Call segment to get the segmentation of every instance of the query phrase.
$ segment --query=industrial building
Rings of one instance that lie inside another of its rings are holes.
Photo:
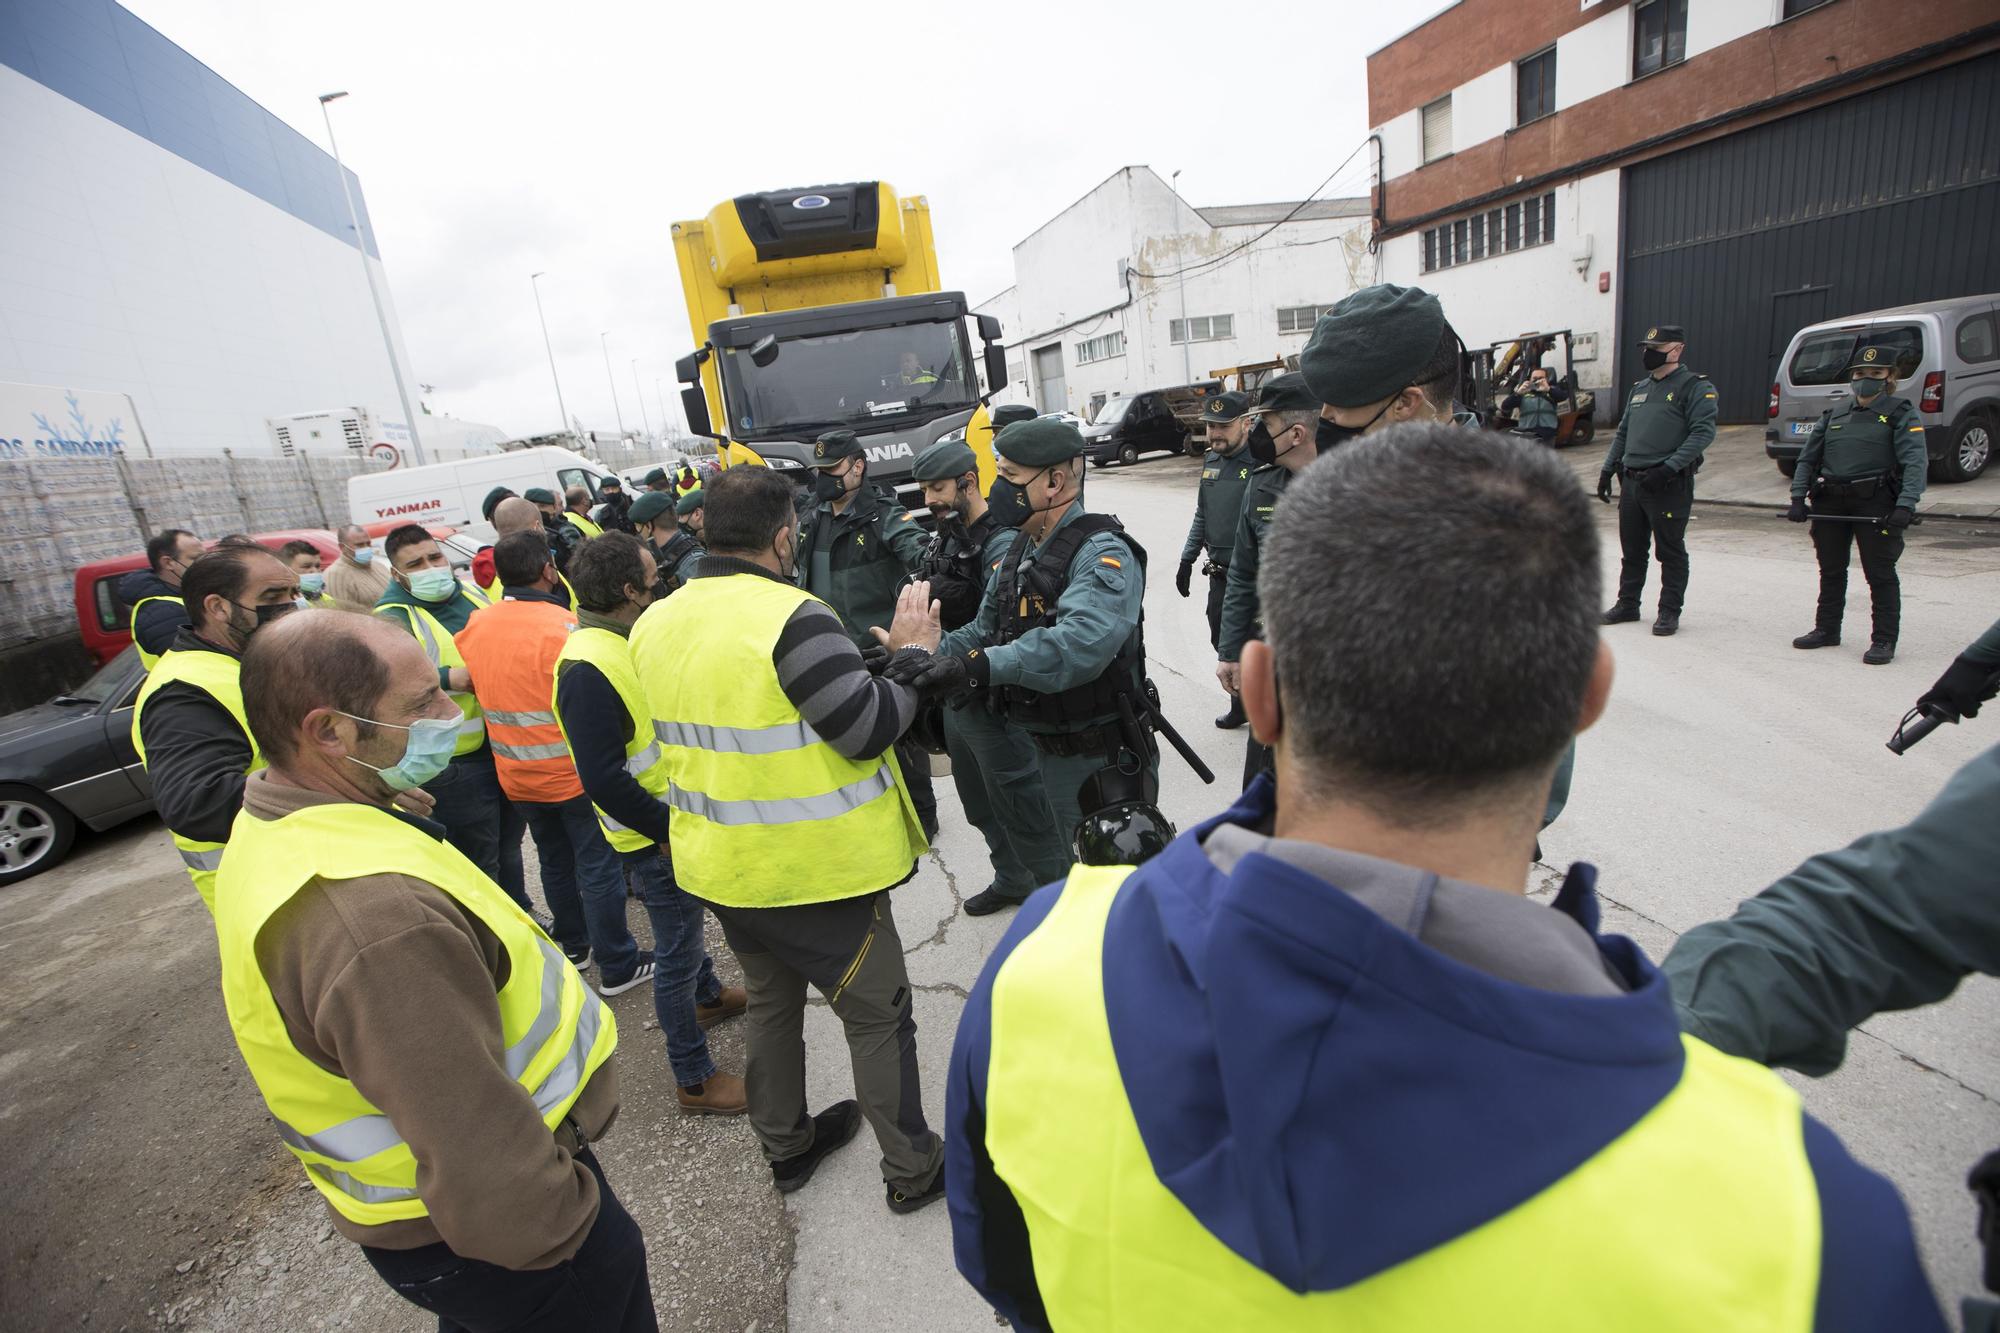
[[[1368,200],[1359,197],[1195,208],[1148,166],[1123,167],[1012,248],[1015,284],[978,308],[1001,319],[1008,353],[1009,385],[994,401],[1032,404],[1043,412],[1068,410],[1086,415],[1112,395],[1201,381],[1217,370],[1296,356],[1319,314],[1349,292],[1372,281],[1374,259],[1368,252]]]
[[[358,178],[346,177],[361,224],[358,242],[333,157],[112,0],[38,0],[0,4],[0,171],[11,201],[0,217],[0,456],[22,458],[123,452],[132,457],[192,454],[276,455],[282,452],[272,420],[311,414],[335,423],[322,434],[331,450],[351,448],[339,421],[360,415],[373,425],[363,447],[406,443],[408,433],[357,246],[365,247],[407,385],[416,390]],[[432,458],[481,447],[489,432],[440,425]]]
[[[1580,384],[1603,389],[1638,377],[1636,343],[1652,325],[1679,324],[1688,329],[1687,363],[1714,378],[1724,421],[1763,421],[1776,362],[1794,331],[1817,321],[1909,302],[2000,290],[2000,255],[1990,241],[2000,205],[2000,18],[1990,0],[1581,0],[1462,0],[1368,56],[1368,106],[1382,161],[1375,210],[1383,280],[1433,289],[1461,334],[1474,346],[1530,331],[1575,330]],[[1620,395],[1599,395],[1599,414],[1615,414]]]

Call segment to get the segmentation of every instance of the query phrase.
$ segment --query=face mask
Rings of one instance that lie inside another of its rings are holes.
[[[419,600],[432,603],[440,603],[450,600],[456,591],[457,583],[455,574],[448,568],[425,568],[412,573],[408,576],[410,592]]]
[[[359,565],[365,567],[372,563],[375,556],[375,550],[371,547],[360,549],[352,553],[352,560]]]
[[[846,490],[843,480],[825,471],[818,471],[812,480],[812,497],[819,502],[831,502],[843,496]]]
[[[1003,477],[996,477],[988,493],[988,511],[997,526],[1016,530],[1036,512],[1029,500],[1026,484],[1013,482]]]
[[[1883,391],[1886,386],[1886,382],[1878,378],[1855,376],[1850,381],[1854,396],[1858,399],[1871,399]]]
[[[323,591],[325,584],[325,572],[309,572],[300,575],[300,588],[307,597],[317,596]]]
[[[392,790],[405,791],[421,787],[444,771],[451,760],[460,726],[458,719],[419,719],[407,726],[376,721],[343,712],[344,716],[372,725],[403,730],[408,733],[404,753],[397,763],[381,769],[349,754],[347,758],[375,772]]]
[[[1655,347],[1647,347],[1642,354],[1642,364],[1648,371],[1659,369],[1667,364],[1667,355],[1663,350]]]

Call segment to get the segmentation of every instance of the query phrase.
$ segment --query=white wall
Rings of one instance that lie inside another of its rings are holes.
[[[1686,55],[1688,59],[1771,25],[1780,11],[1776,0],[1689,0]]]
[[[274,453],[264,420],[338,404],[366,405],[388,424],[403,418],[356,249],[63,97],[12,69],[0,66],[0,174],[15,205],[0,213],[0,380],[130,394],[154,454],[206,452]]]
[[[1556,111],[1560,112],[1627,83],[1631,70],[1631,5],[1621,5],[1559,38],[1557,44]]]
[[[1383,175],[1385,179],[1393,179],[1416,169],[1422,165],[1422,144],[1421,111],[1413,110],[1393,118],[1375,131],[1381,138]]]
[[[1556,188],[1556,234],[1553,243],[1426,274],[1421,271],[1422,237],[1416,232],[1396,237],[1382,246],[1383,281],[1423,287],[1440,297],[1448,319],[1470,347],[1477,347],[1520,334],[1568,327],[1579,335],[1596,334],[1597,360],[1577,363],[1578,383],[1586,388],[1603,389],[1611,386],[1619,273],[1616,251],[1619,199],[1618,172],[1608,171]],[[1595,253],[1581,275],[1573,258],[1580,236],[1592,235]],[[1611,273],[1611,291],[1598,293],[1598,274]]]
[[[1515,125],[1515,68],[1510,59],[1508,63],[1498,66],[1459,86],[1453,93],[1453,152],[1461,152],[1503,133]]]

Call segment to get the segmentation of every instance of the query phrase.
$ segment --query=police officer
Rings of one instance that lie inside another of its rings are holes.
[[[683,491],[675,502],[675,513],[681,527],[705,545],[704,524],[704,494],[701,485],[696,485]]]
[[[569,557],[585,538],[583,530],[567,520],[572,516],[557,502],[554,492],[547,488],[530,488],[522,497],[534,504],[541,513],[543,526],[547,533],[553,556],[559,571],[566,571]]]
[[[1297,371],[1269,379],[1259,390],[1246,449],[1256,466],[1247,481],[1232,543],[1217,644],[1218,679],[1233,698],[1237,697],[1240,679],[1239,660],[1244,644],[1262,632],[1257,589],[1261,547],[1280,498],[1291,479],[1317,457],[1316,440],[1322,405]],[[1269,768],[1270,752],[1253,734],[1247,742],[1243,779],[1246,786],[1256,772]]]
[[[682,586],[692,577],[693,566],[703,553],[700,542],[677,523],[675,501],[670,492],[648,491],[635,500],[628,511],[636,533],[654,555],[658,571],[655,587],[655,597],[668,595]]]
[[[633,532],[633,523],[629,516],[631,498],[625,494],[622,480],[615,475],[605,479],[601,486],[601,502],[591,515],[592,521],[603,531]]]
[[[1653,634],[1666,637],[1677,632],[1689,571],[1685,534],[1693,497],[1693,477],[1716,433],[1716,392],[1710,380],[1681,365],[1686,335],[1679,325],[1650,327],[1640,347],[1648,375],[1633,386],[1600,474],[1596,495],[1611,504],[1613,477],[1620,477],[1619,520],[1622,560],[1617,600],[1602,618],[1606,625],[1638,620],[1647,571],[1649,541],[1661,564],[1661,590]]]
[[[1147,695],[1141,617],[1145,584],[1144,551],[1115,518],[1085,512],[1079,494],[1085,447],[1077,429],[1058,420],[1039,418],[1007,426],[995,439],[998,474],[988,498],[993,521],[1020,533],[989,583],[976,620],[944,636],[935,654],[907,673],[902,652],[890,672],[913,677],[930,694],[994,691],[1008,719],[1030,735],[1059,837],[1072,840],[1086,816],[1114,806],[1149,803],[1156,798],[1158,751],[1145,722],[1153,705]]]
[[[992,883],[964,903],[968,915],[983,915],[1016,905],[1038,886],[1062,878],[1072,859],[1058,834],[1033,743],[991,708],[991,698],[947,700],[941,710],[945,746],[952,762],[952,776],[968,820],[979,829],[988,846],[994,874]],[[947,632],[975,621],[987,588],[1018,533],[997,523],[979,489],[977,461],[970,446],[957,441],[934,444],[918,457],[913,468],[937,524],[919,574],[941,606],[941,624]],[[1002,428],[1012,423],[1003,412],[1033,418],[1033,410],[1016,405],[995,410],[996,423]]]
[[[1176,575],[1176,589],[1183,598],[1190,596],[1195,562],[1206,549],[1208,561],[1203,571],[1208,583],[1206,610],[1212,647],[1219,645],[1222,613],[1232,547],[1253,465],[1244,454],[1252,427],[1247,394],[1231,391],[1210,396],[1204,401],[1202,413],[1210,446],[1204,457],[1195,511]],[[1220,729],[1234,729],[1245,722],[1239,697],[1231,693],[1228,711],[1215,722]]]
[[[1788,519],[1801,523],[1809,517],[1859,516],[1880,522],[1815,521],[1810,531],[1821,577],[1815,629],[1793,640],[1795,649],[1812,649],[1838,645],[1846,595],[1850,549],[1857,544],[1872,603],[1872,634],[1862,661],[1876,666],[1893,660],[1899,630],[1900,588],[1896,565],[1926,482],[1927,456],[1923,427],[1912,404],[1895,393],[1894,350],[1870,345],[1860,350],[1848,368],[1851,396],[1823,413],[1803,448],[1793,475]]]
[[[803,513],[797,573],[800,585],[833,608],[857,647],[865,653],[877,646],[870,627],[888,627],[893,616],[899,587],[922,563],[927,537],[921,525],[888,492],[867,482],[867,459],[856,432],[838,429],[822,435],[815,441],[810,509]],[[937,820],[927,752],[912,738],[898,741],[897,755],[927,837],[936,836]]]

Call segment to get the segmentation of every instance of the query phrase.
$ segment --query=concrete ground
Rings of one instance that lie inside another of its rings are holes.
[[[0,1112],[10,1151],[0,1158],[0,1327],[423,1329],[429,1322],[389,1294],[325,1215],[274,1136],[223,1023],[211,929],[157,822],[85,839],[68,865],[0,893]],[[1904,563],[1905,624],[1899,661],[1882,669],[1859,664],[1860,643],[1807,656],[1787,646],[1810,623],[1815,581],[1805,534],[1757,513],[1703,504],[1690,530],[1694,575],[1682,634],[1654,640],[1640,624],[1606,632],[1619,657],[1619,683],[1605,720],[1582,740],[1573,801],[1542,841],[1551,866],[1583,858],[1601,866],[1608,922],[1659,957],[1680,930],[1719,915],[1809,854],[1910,817],[1971,754],[2000,737],[1984,720],[1943,730],[1901,759],[1881,748],[1895,721],[1950,658],[2000,611],[2000,524],[1930,523],[1914,531]],[[808,1189],[779,1201],[743,1121],[690,1120],[677,1113],[645,991],[617,998],[625,1110],[600,1151],[615,1187],[645,1229],[663,1328],[694,1330],[982,1330],[995,1317],[953,1273],[945,1208],[897,1218],[884,1208],[875,1149],[866,1134],[827,1162]],[[1977,1285],[1966,1168],[2000,1140],[2000,984],[1977,979],[1939,1007],[1873,1020],[1854,1036],[1846,1068],[1824,1081],[1796,1079],[1809,1107],[1901,1188],[1916,1216],[1928,1267],[1948,1306]],[[1090,475],[1091,505],[1121,514],[1153,557],[1146,635],[1167,712],[1222,777],[1205,788],[1170,754],[1163,764],[1163,806],[1183,826],[1216,810],[1234,790],[1244,739],[1208,724],[1221,707],[1199,601],[1176,598],[1170,578],[1192,503],[1195,462],[1168,457]],[[939,782],[946,831],[894,904],[915,991],[927,1110],[942,1119],[942,1073],[962,995],[1007,921],[962,916],[957,905],[986,884],[983,843],[956,820],[950,780]],[[844,1045],[829,1011],[808,1014],[809,1074],[815,1106],[852,1094]],[[726,1023],[711,1038],[723,1067],[741,1069],[740,1036]],[[736,969],[710,931],[725,977]]]

